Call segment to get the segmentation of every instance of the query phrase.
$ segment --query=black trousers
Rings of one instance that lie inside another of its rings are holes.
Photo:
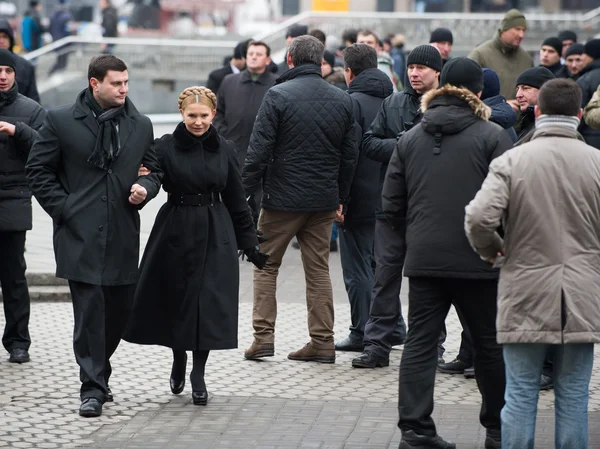
[[[135,291],[135,284],[120,286],[105,286],[95,285],[74,281],[69,281],[74,311],[74,325],[73,344],[76,361],[80,367],[81,399],[93,397],[104,403],[108,384],[112,369],[109,359],[117,348],[125,330],[131,310]]]
[[[472,367],[473,362],[473,345],[471,336],[462,313],[457,309],[457,314],[461,323],[463,330],[461,334],[461,342],[457,359]],[[438,343],[438,353],[441,358],[445,351],[444,344],[447,336],[445,324],[444,325]]]
[[[391,350],[392,343],[404,339],[406,335],[406,327],[401,311],[400,294],[404,261],[404,247],[400,243],[392,226],[384,219],[377,219],[375,225],[374,249],[375,271],[374,283],[372,292],[369,318],[365,326],[363,343],[365,350],[382,357],[388,358]]]
[[[505,372],[501,346],[496,342],[497,280],[480,280],[414,277],[409,279],[409,307],[408,322],[409,328],[400,366],[399,397],[399,428],[403,431],[412,430],[421,435],[436,435],[436,428],[432,419],[434,388],[436,372],[438,338],[451,304],[460,310],[473,337],[475,373],[477,382],[482,398],[480,422],[487,429],[499,430],[501,425],[500,413],[504,404]]]
[[[2,291],[5,319],[6,323],[2,340],[3,345],[8,352],[14,349],[29,349],[31,340],[28,329],[30,314],[30,299],[25,275],[26,265],[24,255],[25,247],[26,231],[0,232],[0,283]]]

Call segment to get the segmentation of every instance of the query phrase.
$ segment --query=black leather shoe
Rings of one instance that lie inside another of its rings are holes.
[[[101,416],[102,412],[102,404],[98,399],[93,397],[89,397],[82,400],[79,411],[79,415],[83,417],[97,417]]]
[[[180,394],[184,390],[185,384],[185,374],[187,363],[187,353],[184,353],[184,356],[180,358],[174,358],[172,368],[170,379],[170,387],[173,394]]]
[[[347,337],[342,340],[336,343],[335,344],[335,350],[341,351],[362,352],[364,348],[362,341],[357,341],[349,337]]]
[[[370,368],[385,367],[389,366],[389,359],[380,357],[370,352],[365,352],[352,360],[352,366],[356,368]]]
[[[439,435],[433,436],[418,435],[413,430],[402,433],[402,439],[399,446],[399,449],[456,449],[456,444],[442,439]]]
[[[487,449],[502,449],[501,436],[501,431],[494,429],[488,429],[486,433],[486,438],[484,447]]]
[[[554,388],[553,383],[553,378],[542,373],[541,377],[540,386],[540,390],[549,390]]]
[[[442,373],[451,374],[463,374],[465,369],[471,366],[457,358],[452,361],[448,363],[437,364],[437,370]]]
[[[111,390],[110,387],[107,387],[107,393],[105,398],[106,402],[114,402],[114,398]]]
[[[197,405],[206,406],[208,402],[208,392],[206,391],[193,391],[192,393],[192,397],[194,405]]]
[[[24,349],[20,348],[15,348],[10,351],[9,362],[12,363],[26,363],[30,361],[30,357],[28,351]]]
[[[464,377],[468,379],[474,379],[475,377],[475,371],[474,366],[472,366],[465,369],[463,373]]]

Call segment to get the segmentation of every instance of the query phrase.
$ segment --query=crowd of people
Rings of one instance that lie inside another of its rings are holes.
[[[249,361],[275,356],[278,272],[291,241],[296,238],[305,268],[309,342],[288,355],[289,360],[335,364],[337,351],[355,351],[352,368],[388,367],[391,346],[404,345],[400,367],[399,404],[400,449],[452,449],[456,446],[439,435],[431,415],[436,371],[475,377],[482,396],[480,422],[486,430],[485,449],[533,449],[538,389],[556,388],[556,448],[587,448],[587,410],[594,344],[600,341],[600,317],[594,300],[600,278],[600,38],[578,44],[575,32],[563,31],[542,41],[539,67],[520,46],[528,30],[525,16],[511,9],[500,23],[495,37],[473,49],[469,56],[452,58],[452,30],[434,29],[430,41],[403,54],[397,34],[381,41],[371,29],[344,32],[345,47],[336,53],[325,50],[326,34],[299,24],[288,29],[288,48],[283,65],[273,64],[268,44],[257,40],[240,43],[225,66],[211,73],[206,86],[190,86],[175,99],[182,119],[173,132],[154,140],[151,121],[139,113],[128,96],[128,65],[109,53],[91,59],[87,85],[72,104],[47,111],[18,91],[23,68],[11,49],[10,33],[0,33],[0,214],[1,282],[7,319],[3,341],[13,363],[29,362],[29,306],[24,257],[25,234],[32,227],[31,194],[53,219],[57,276],[68,280],[74,308],[73,346],[81,377],[81,417],[100,417],[105,402],[113,401],[110,358],[121,341],[170,347],[173,353],[170,389],[175,395],[184,391],[188,350],[193,354],[191,380],[193,404],[206,406],[210,397],[203,377],[210,351],[238,347],[239,256],[254,264],[253,342],[243,355]],[[334,342],[334,309],[329,264],[333,224],[339,229],[339,251],[351,314],[348,336]],[[139,211],[162,187],[167,192],[139,266]],[[460,354],[448,364],[444,361],[445,318],[454,305],[463,328]],[[403,277],[408,278],[408,314],[405,322],[399,301]]]

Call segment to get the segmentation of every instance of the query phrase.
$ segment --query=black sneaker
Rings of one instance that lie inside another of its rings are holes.
[[[28,351],[24,349],[20,348],[16,348],[10,351],[9,362],[12,363],[26,363],[30,361],[30,357]]]
[[[384,358],[376,355],[371,352],[365,352],[352,360],[352,366],[356,368],[370,368],[385,367],[389,366],[389,358]]]
[[[471,365],[464,362],[457,358],[452,361],[447,363],[439,364],[437,366],[437,370],[442,373],[451,374],[463,374],[466,369],[470,367]]]
[[[486,434],[486,438],[484,447],[487,449],[502,449],[501,436],[501,431],[497,429],[487,429]]]
[[[402,439],[399,446],[399,449],[456,449],[456,444],[452,442],[446,441],[438,435],[432,436],[418,435],[413,430],[402,432]]]
[[[541,375],[540,386],[540,390],[549,390],[554,388],[553,383],[553,378],[544,374]]]

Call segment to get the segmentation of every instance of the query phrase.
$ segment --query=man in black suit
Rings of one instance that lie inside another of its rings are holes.
[[[132,305],[138,274],[140,220],[138,210],[157,194],[161,185],[162,172],[153,147],[153,129],[150,120],[139,113],[128,97],[128,73],[126,64],[114,56],[105,54],[92,58],[88,71],[88,87],[79,94],[74,104],[56,108],[48,112],[38,138],[32,147],[26,167],[26,176],[31,189],[40,204],[54,221],[54,246],[57,265],[57,277],[68,279],[74,310],[74,329],[73,344],[76,361],[80,367],[81,391],[80,415],[86,417],[101,416],[103,403],[112,401],[109,379],[111,372],[110,358],[116,349],[124,333]],[[138,176],[140,164],[150,170],[150,175]]]
[[[206,87],[213,91],[213,93],[217,94],[222,82],[227,75],[240,73],[245,68],[247,47],[248,45],[248,40],[237,44],[234,50],[233,56],[228,64],[211,72],[209,75]]]

